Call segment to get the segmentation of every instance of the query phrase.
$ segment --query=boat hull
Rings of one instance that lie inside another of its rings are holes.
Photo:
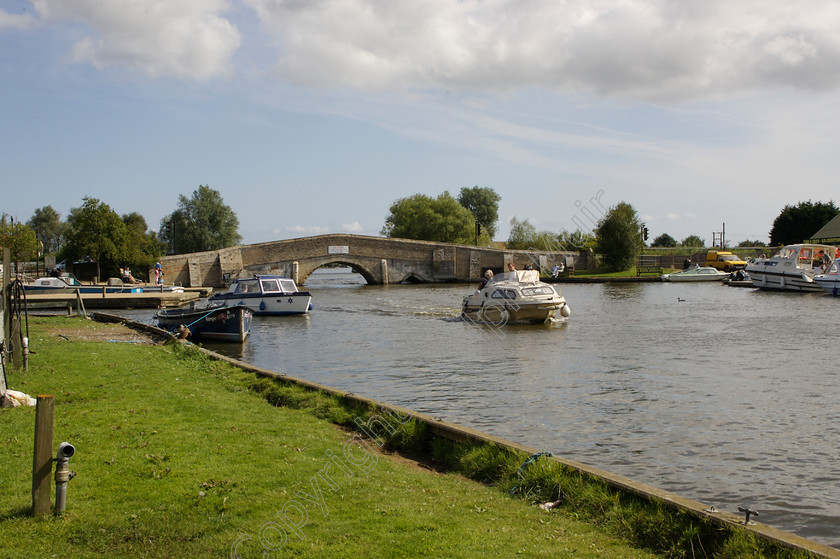
[[[815,283],[820,286],[821,289],[831,295],[836,296],[840,295],[840,280],[837,276],[829,277],[818,276],[814,278]]]
[[[763,290],[779,291],[820,292],[822,289],[814,280],[811,276],[803,272],[776,272],[754,270],[747,270],[752,280],[753,286]]]
[[[494,324],[541,323],[554,319],[566,302],[562,303],[543,303],[516,305],[512,304],[492,305],[485,306],[464,304],[462,308],[462,317],[479,322]]]
[[[159,311],[156,315],[159,327],[169,331],[174,331],[184,327],[188,329],[191,337],[208,340],[232,342],[243,342],[247,337],[250,330],[253,313],[246,307],[231,306],[199,309],[176,309]]]

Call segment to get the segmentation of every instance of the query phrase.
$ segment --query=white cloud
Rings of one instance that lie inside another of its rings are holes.
[[[342,224],[342,231],[350,233],[361,233],[364,229],[358,220],[356,220],[351,223],[347,224]]]
[[[670,0],[570,0],[562,3],[555,0],[426,0],[422,2],[395,2],[376,0],[311,0],[304,2],[278,2],[271,0],[242,0],[254,9],[279,48],[278,68],[288,79],[309,86],[388,90],[437,88],[494,91],[536,86],[562,90],[584,90],[643,99],[683,99],[778,85],[809,89],[835,88],[840,82],[840,5],[832,0],[782,2],[711,0],[700,2],[674,2]]]
[[[99,69],[116,66],[138,69],[152,78],[164,76],[202,80],[225,75],[231,72],[231,59],[241,43],[238,28],[219,14],[229,9],[227,0],[121,0],[117,2],[103,2],[96,0],[76,0],[72,2],[61,0],[34,0],[33,4],[44,19],[50,21],[72,20],[81,22],[89,28],[91,34],[72,46],[73,62],[90,64]]]
[[[29,29],[34,23],[34,18],[30,15],[26,13],[20,14],[13,14],[0,9],[0,30],[7,29]]]
[[[302,235],[319,235],[329,233],[329,228],[321,226],[312,226],[293,225],[285,227],[284,229],[276,229],[272,232],[276,234],[288,233]]]

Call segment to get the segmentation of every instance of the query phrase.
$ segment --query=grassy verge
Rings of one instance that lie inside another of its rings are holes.
[[[275,384],[179,345],[162,347],[118,342],[117,327],[73,319],[35,319],[30,324],[33,351],[29,373],[9,372],[11,387],[31,394],[52,393],[56,401],[55,444],[66,439],[78,448],[69,466],[79,475],[69,483],[65,515],[30,518],[34,408],[0,409],[0,540],[4,557],[230,557],[233,546],[243,558],[261,557],[266,549],[275,552],[268,556],[341,557],[397,557],[556,556],[560,555],[650,557],[602,530],[562,514],[546,514],[530,503],[454,474],[441,474],[381,452],[375,442],[362,440],[319,416],[350,425],[357,413],[318,393]]]
[[[459,444],[429,436],[423,425],[410,420],[365,439],[343,427],[371,426],[378,410],[359,409],[339,398],[256,376],[182,345],[154,346],[118,342],[117,327],[73,319],[38,319],[31,321],[31,371],[9,373],[11,387],[31,394],[50,393],[56,397],[56,444],[64,439],[77,445],[71,468],[80,474],[68,484],[67,512],[61,517],[29,518],[34,408],[0,410],[0,532],[4,557],[230,557],[232,548],[244,557],[260,557],[268,549],[275,556],[384,557],[568,556],[611,557],[780,557],[797,556],[738,531],[700,524],[657,504],[637,499],[551,462],[487,444]],[[383,449],[421,456],[445,475],[396,456],[382,453]],[[549,514],[533,505],[547,500],[562,502]]]

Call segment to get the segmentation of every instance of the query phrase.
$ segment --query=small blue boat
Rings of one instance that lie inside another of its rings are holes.
[[[167,309],[158,311],[155,316],[158,322],[158,327],[171,332],[187,329],[191,338],[232,342],[243,342],[250,331],[253,313],[247,307],[241,306],[222,307],[216,306],[202,308],[180,309]]]

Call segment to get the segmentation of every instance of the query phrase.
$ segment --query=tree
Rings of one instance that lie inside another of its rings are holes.
[[[642,243],[640,232],[642,225],[635,210],[631,205],[624,202],[621,202],[609,210],[599,222],[596,232],[597,251],[603,256],[603,260],[609,270],[614,271],[622,271],[632,267],[641,251]]]
[[[672,248],[677,246],[677,241],[672,237],[665,232],[654,239],[651,244],[651,247],[661,247]]]
[[[771,246],[794,244],[800,243],[808,239],[838,214],[840,211],[832,201],[826,203],[820,202],[814,203],[809,200],[808,202],[801,202],[796,206],[786,205],[774,221],[769,235]]]
[[[3,214],[0,220],[0,247],[9,248],[11,259],[15,264],[15,268],[17,271],[17,263],[21,261],[28,261],[33,259],[38,249],[38,241],[34,231],[27,225],[9,218],[7,214]]]
[[[66,224],[61,222],[59,213],[49,205],[35,210],[27,225],[35,232],[37,239],[43,243],[43,249],[45,253],[56,253],[60,248],[66,232]]]
[[[160,239],[168,243],[171,251],[177,254],[215,250],[235,245],[241,242],[242,238],[238,231],[239,222],[235,213],[229,206],[225,205],[220,193],[208,186],[200,185],[190,198],[179,194],[178,208],[171,214],[162,219],[159,233]]]
[[[595,236],[590,233],[584,233],[578,229],[571,233],[563,229],[557,236],[559,246],[558,250],[577,251],[582,251],[592,247],[593,251],[595,247]]]
[[[696,235],[690,235],[681,241],[680,245],[684,247],[705,247],[705,240]]]
[[[418,194],[397,200],[392,204],[381,233],[387,237],[412,239],[461,244],[472,244],[475,240],[475,221],[473,214],[448,193],[444,192],[436,198]]]
[[[152,268],[157,258],[165,253],[166,243],[160,240],[155,232],[147,230],[146,218],[136,212],[122,216],[122,221],[126,226],[128,237],[126,261],[131,263],[131,267],[143,270],[148,270]]]
[[[498,220],[498,204],[501,198],[493,189],[485,187],[480,187],[476,186],[472,188],[462,188],[458,197],[458,202],[472,213],[477,223],[479,223],[486,232],[491,240],[495,235],[497,230],[496,223]]]
[[[526,250],[535,247],[538,235],[535,227],[526,219],[521,221],[514,217],[510,220],[511,227],[509,237],[506,243],[507,248],[517,250]]]
[[[129,237],[127,227],[121,218],[106,204],[92,197],[83,197],[83,206],[71,209],[68,216],[69,232],[67,241],[61,253],[66,257],[75,260],[83,258],[92,258],[96,263],[97,277],[101,277],[102,268],[111,271],[130,256],[127,252],[127,245]]]
[[[755,241],[749,240],[745,240],[738,243],[737,247],[767,247],[766,243],[756,240]]]

